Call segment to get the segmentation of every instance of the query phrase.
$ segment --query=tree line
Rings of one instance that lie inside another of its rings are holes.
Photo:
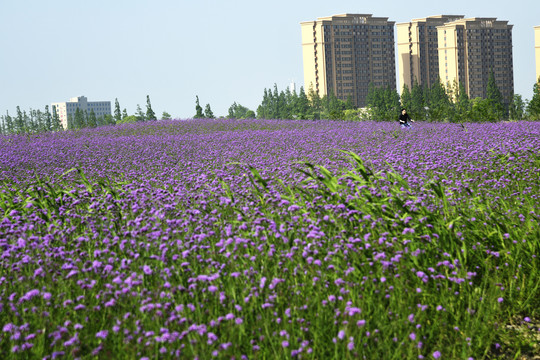
[[[115,99],[115,105],[113,114],[97,117],[93,109],[89,111],[76,108],[74,114],[67,114],[67,126],[65,129],[54,106],[52,106],[52,112],[47,104],[44,111],[38,110],[21,111],[19,106],[16,107],[16,116],[11,116],[8,111],[5,115],[0,116],[0,133],[4,135],[47,132],[52,132],[96,127],[100,126],[147,121],[156,121],[157,117],[154,112],[151,106],[150,98],[147,94],[146,112],[144,112],[138,104],[135,115],[128,115],[125,108],[121,111],[118,99]],[[172,117],[168,113],[164,112],[162,118],[168,118]]]
[[[350,98],[345,102],[331,93],[320,97],[311,87],[306,95],[302,86],[298,93],[293,89],[279,91],[276,84],[272,89],[264,89],[262,101],[255,111],[234,102],[229,109],[227,118],[306,119],[330,119],[395,121],[404,107],[414,120],[461,122],[465,121],[480,122],[487,122],[503,120],[540,120],[540,77],[534,85],[532,99],[528,101],[524,100],[521,95],[515,93],[509,101],[504,99],[496,84],[493,73],[491,73],[486,88],[486,98],[476,98],[470,99],[463,85],[455,83],[451,86],[447,87],[440,81],[429,87],[420,85],[415,80],[411,90],[405,85],[400,96],[396,90],[390,87],[377,87],[369,85],[365,108],[355,108]],[[200,108],[194,118],[212,118],[198,104],[198,96],[196,105]]]
[[[401,108],[406,108],[414,120],[462,122],[467,121],[479,122],[505,120],[540,120],[540,77],[533,87],[533,98],[529,101],[524,100],[521,95],[515,93],[509,102],[504,100],[491,72],[486,89],[486,98],[469,98],[462,84],[455,83],[449,87],[445,87],[440,81],[429,87],[420,85],[415,81],[411,89],[404,85],[401,95],[391,87],[379,88],[370,84],[366,101],[368,105],[364,108],[355,108],[350,98],[344,101],[332,94],[320,96],[311,87],[307,94],[301,86],[298,92],[289,88],[280,91],[275,84],[272,89],[264,89],[262,100],[255,111],[235,102],[229,107],[227,117],[233,119],[257,118],[276,119],[323,119],[396,121]],[[149,121],[156,121],[157,117],[151,106],[150,98],[147,94],[145,112],[138,104],[135,115],[128,115],[126,109],[121,110],[119,102],[116,98],[113,114],[97,118],[93,110],[85,111],[77,109],[73,115],[69,114],[67,120],[67,129],[64,128],[54,107],[45,106],[44,110],[21,110],[18,105],[14,116],[8,112],[0,117],[0,133],[4,135],[29,133],[52,132],[126,123]],[[196,95],[195,118],[216,118],[209,103],[203,109]],[[171,115],[164,111],[160,119],[170,119]]]

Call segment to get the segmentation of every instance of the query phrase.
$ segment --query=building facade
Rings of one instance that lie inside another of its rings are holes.
[[[438,45],[439,74],[442,81],[446,86],[454,87],[454,83],[463,85],[470,98],[481,97],[486,99],[486,91],[489,75],[493,72],[496,83],[506,103],[509,103],[514,93],[513,57],[512,42],[512,25],[508,25],[508,21],[501,21],[494,18],[467,18],[449,22],[437,27]]]
[[[534,29],[535,35],[535,48],[536,68],[536,80],[538,81],[540,77],[540,26],[536,26]]]
[[[374,17],[370,14],[343,14],[326,17],[321,17],[314,21],[301,22],[304,74],[305,88],[307,92],[311,87],[320,97],[332,93],[338,98],[345,101],[350,98],[356,107],[365,107],[370,82],[377,87],[387,87],[396,88],[395,56],[394,43],[394,22],[388,21],[388,17]]]
[[[398,53],[399,77],[400,88],[402,89],[405,84],[411,90],[415,80],[420,85],[426,85],[430,87],[439,80],[439,63],[437,26],[443,25],[445,23],[464,18],[464,15],[437,15],[424,18],[414,19],[410,22],[396,24]]]
[[[56,108],[56,111],[64,128],[67,129],[68,125],[68,116],[74,117],[77,108],[81,111],[89,113],[93,110],[97,118],[102,118],[106,115],[111,115],[111,102],[109,101],[88,102],[86,96],[80,96],[78,97],[70,98],[69,102],[52,103],[51,106]]]

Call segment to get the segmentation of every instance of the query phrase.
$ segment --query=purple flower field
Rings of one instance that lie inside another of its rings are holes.
[[[456,359],[531,356],[540,353],[539,217],[540,171],[540,122],[460,124],[416,123],[414,129],[402,130],[394,123],[318,121],[250,120],[185,120],[135,124],[41,135],[0,137],[0,350],[3,359],[85,358],[122,359],[224,358],[385,359],[426,358]]]

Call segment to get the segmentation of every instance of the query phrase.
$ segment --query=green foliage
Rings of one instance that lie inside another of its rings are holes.
[[[255,118],[255,113],[251,110],[246,107],[241,105],[235,102],[229,107],[228,112],[228,118],[233,119],[238,119]]]
[[[196,108],[196,115],[195,113],[194,118],[204,118],[203,110],[201,106],[200,107],[199,98],[197,94],[196,99],[196,105],[195,110]]]
[[[536,120],[540,120],[540,77],[539,77],[537,82],[534,84],[533,89],[533,96],[529,102],[528,107],[527,105],[527,110],[531,119]]]
[[[130,115],[130,116],[123,117],[117,124],[134,123],[139,122],[139,121],[138,117],[134,115]]]
[[[172,117],[168,112],[164,111],[163,111],[162,115],[162,119],[171,119]]]
[[[469,119],[475,122],[493,122],[499,120],[499,115],[490,100],[478,97],[470,101],[471,106],[469,115]]]
[[[102,120],[103,121],[99,124],[102,125],[115,125],[116,123],[115,118],[110,114],[106,114]]]
[[[453,110],[451,102],[447,93],[445,87],[440,80],[433,84],[429,91],[427,107],[428,107],[428,116],[431,121],[441,121],[447,119],[452,116],[452,110]]]
[[[465,88],[463,84],[459,82],[459,86],[455,81],[454,83],[454,88],[456,89],[454,92],[454,98],[456,99],[454,104],[455,110],[455,119],[459,121],[464,121],[470,118],[470,106],[471,106],[469,98]]]
[[[119,123],[122,119],[122,114],[121,112],[119,103],[117,98],[116,97],[115,102],[114,119],[116,123]]]
[[[323,113],[323,118],[335,120],[344,118],[345,104],[346,103],[339,99],[332,93],[327,96],[323,97],[324,110]]]
[[[525,113],[525,103],[522,98],[522,96],[518,94],[514,94],[514,95],[509,105],[509,118],[512,120],[520,120],[524,119]]]
[[[497,85],[495,80],[493,71],[491,71],[489,75],[488,80],[486,91],[486,99],[490,101],[490,105],[494,108],[492,112],[495,114],[495,119],[499,120],[507,118],[507,113],[506,108],[503,97]]]
[[[412,108],[412,96],[410,91],[407,85],[405,84],[404,84],[400,99],[402,108],[408,109],[407,110]]]
[[[145,115],[146,120],[154,121],[156,120],[156,116],[153,110],[152,109],[150,99],[148,94],[147,97],[147,102],[146,109],[147,107],[146,113],[146,117]]]
[[[84,112],[77,107],[73,118],[73,125],[74,129],[81,129],[85,127],[86,127],[86,123],[84,115]]]
[[[98,126],[98,122],[94,111],[95,110],[91,109],[89,115],[88,114],[88,119],[87,121],[88,127],[96,127]]]
[[[330,119],[345,119],[345,110],[354,110],[350,96],[346,101],[337,98],[334,94],[330,94],[321,98],[317,92],[316,93],[311,85],[307,95],[302,86],[297,94],[296,90],[291,91],[288,87],[285,91],[279,91],[275,83],[273,89],[264,89],[263,98],[261,103],[257,109],[257,117],[269,119],[319,119],[323,118]],[[353,113],[349,112],[349,115]]]
[[[142,110],[139,104],[137,104],[136,114],[135,115],[140,123],[146,121],[146,115]]]
[[[204,117],[207,118],[211,119],[215,118],[215,117],[211,109],[210,104],[206,104],[204,112]]]
[[[409,109],[407,110],[411,118],[418,120],[426,120],[426,112],[425,108],[426,106],[426,102],[424,96],[424,91],[415,78],[411,92],[411,104]]]
[[[374,120],[395,121],[399,115],[400,109],[401,107],[399,95],[396,90],[388,86],[384,88],[377,88],[371,82],[368,88],[368,92],[366,100],[369,110],[370,118]]]

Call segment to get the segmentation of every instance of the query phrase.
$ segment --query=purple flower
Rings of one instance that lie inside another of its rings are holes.
[[[432,354],[435,359],[439,359],[441,356],[441,352],[439,351],[434,351],[436,352],[432,352],[434,353]]]
[[[97,338],[106,339],[106,338],[108,335],[108,331],[106,330],[102,330],[97,333],[96,332],[96,336]]]

